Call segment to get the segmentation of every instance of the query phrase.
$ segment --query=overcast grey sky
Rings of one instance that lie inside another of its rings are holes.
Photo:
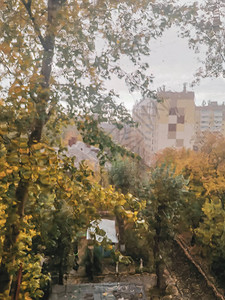
[[[194,75],[200,64],[198,61],[198,57],[204,57],[204,51],[196,55],[194,51],[188,48],[188,41],[185,39],[179,38],[175,28],[172,28],[165,32],[162,37],[151,42],[151,55],[147,60],[150,66],[150,71],[154,76],[153,90],[166,85],[166,90],[177,91],[181,91],[183,88],[183,83],[187,82],[187,89],[195,92],[196,105],[201,105],[203,100],[209,101],[207,100],[217,101],[221,104],[225,99],[225,78],[213,78],[202,79],[199,85],[192,87],[190,86],[194,79]],[[127,108],[131,109],[136,100],[140,99],[138,94],[129,95],[126,85],[114,79],[113,84],[119,92],[122,100]]]

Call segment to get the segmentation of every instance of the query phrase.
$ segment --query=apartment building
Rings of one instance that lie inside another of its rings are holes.
[[[158,97],[164,100],[163,102],[157,104],[158,115],[157,122],[157,129],[156,133],[157,139],[156,151],[162,150],[167,147],[172,147],[179,148],[183,147],[187,148],[191,148],[193,147],[195,127],[195,111],[194,92],[187,91],[185,84],[182,92],[174,92],[162,90],[158,92]]]
[[[196,117],[195,115],[196,121],[196,133],[208,131],[213,132],[219,132],[224,135],[225,135],[225,107],[224,102],[221,106],[215,101],[209,101],[207,105],[204,101],[202,105],[203,106],[196,106]]]
[[[186,90],[186,85],[182,92],[176,92],[166,91],[165,88],[158,91],[158,98],[162,100],[159,102],[152,98],[143,99],[135,104],[132,111],[133,120],[138,123],[138,127],[134,128],[126,125],[123,130],[120,131],[111,125],[103,124],[103,128],[120,144],[126,147],[130,150],[140,155],[146,163],[150,165],[155,153],[167,147],[171,147],[182,148],[180,147],[192,148],[194,140],[193,136],[195,129],[195,112],[194,93]]]
[[[145,156],[141,155],[141,150],[137,153],[142,156],[146,163],[151,164],[151,162],[155,153],[165,148],[170,147],[180,148],[184,147],[189,148],[193,148],[195,127],[195,110],[194,93],[186,90],[185,84],[183,91],[179,92],[166,91],[165,88],[159,90],[157,94],[158,98],[162,100],[158,102],[154,99],[145,99],[135,104],[132,112],[134,120],[139,124],[138,128],[140,137],[143,139],[139,145],[145,145]]]
[[[168,147],[180,148],[184,147],[188,149],[197,149],[198,140],[202,138],[204,132],[208,131],[213,132],[219,132],[225,136],[225,104],[219,105],[216,101],[203,102],[202,106],[195,106],[195,93],[187,90],[185,84],[182,92],[178,92],[166,91],[164,87],[158,91],[157,96],[162,101],[156,101],[156,99],[144,99],[136,103],[133,108],[132,113],[133,118],[138,124],[137,128],[125,126],[123,130],[119,131],[112,126],[107,130],[115,140],[132,151],[140,155],[149,166],[153,160],[155,153]]]
[[[150,99],[144,99],[134,105],[132,112],[133,120],[138,124],[137,128],[133,129],[132,136],[132,140],[136,142],[136,147],[136,151],[146,162],[150,162],[154,153],[157,151],[157,121],[158,115],[157,108],[157,104],[156,100]]]

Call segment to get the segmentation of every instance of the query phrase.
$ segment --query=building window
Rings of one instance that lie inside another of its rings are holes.
[[[222,117],[223,113],[222,111],[214,111],[214,116]]]
[[[184,124],[184,115],[180,115],[179,117],[178,115],[177,122],[179,124]]]
[[[176,124],[168,124],[168,131],[171,132],[176,132]]]
[[[177,108],[175,107],[171,107],[169,111],[169,115],[177,115]]]
[[[209,126],[201,126],[200,130],[202,131],[206,131],[210,129]]]
[[[201,111],[201,115],[204,116],[202,115],[206,116],[209,116],[210,112],[209,114],[209,111]]]

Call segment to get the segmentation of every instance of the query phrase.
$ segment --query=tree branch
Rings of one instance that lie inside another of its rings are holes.
[[[31,22],[32,20],[33,27],[38,36],[39,39],[44,49],[46,49],[46,45],[45,40],[41,33],[39,26],[38,26],[34,17],[31,10],[31,6],[32,0],[27,0],[27,3],[25,0],[21,0],[21,1],[26,9],[30,18]]]
[[[15,74],[11,71],[6,62],[5,63],[1,57],[0,60],[0,64],[4,65],[2,66],[6,68],[9,74],[14,76]]]

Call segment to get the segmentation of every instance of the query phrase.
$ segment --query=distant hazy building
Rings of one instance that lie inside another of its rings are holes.
[[[202,106],[196,106],[196,113],[195,117],[196,121],[195,133],[194,150],[198,150],[204,139],[204,137],[207,132],[216,133],[223,134],[221,135],[225,136],[225,106],[223,102],[222,106],[215,101],[210,101],[206,104],[205,100],[204,102],[203,100]]]
[[[215,101],[209,101],[207,105],[204,101],[202,106],[196,106],[196,133],[208,131],[213,132],[219,132],[223,134],[224,136],[225,132],[225,106],[224,104],[220,105]]]
[[[144,99],[135,105],[133,109],[132,114],[134,120],[138,125],[138,127],[132,127],[126,124],[122,130],[118,130],[115,126],[105,123],[101,124],[102,128],[118,143],[131,151],[136,153],[142,157],[145,162],[149,162],[152,158],[152,154],[156,151],[155,146],[156,145],[155,140],[155,126],[156,122],[155,121],[157,110],[156,101],[151,99]]]
[[[194,93],[187,91],[185,84],[182,92],[176,92],[166,91],[165,88],[158,91],[158,97],[163,101],[158,102],[154,99],[144,99],[136,103],[133,108],[132,113],[134,121],[138,123],[138,127],[136,128],[125,126],[123,130],[119,131],[112,126],[106,124],[103,126],[106,131],[110,133],[113,138],[122,145],[141,156],[147,164],[151,164],[151,162],[155,153],[167,147],[182,148],[180,147],[192,148],[193,146],[195,129],[195,112]]]
[[[158,98],[162,100],[158,102],[154,99],[146,99],[139,102],[133,107],[133,118],[139,125],[138,129],[140,132],[142,137],[142,141],[141,145],[145,145],[145,156],[142,156],[149,165],[155,153],[165,148],[169,147],[182,148],[180,147],[193,148],[195,125],[195,112],[194,93],[192,92],[186,91],[186,87],[184,84],[184,90],[181,92],[176,92],[166,91],[165,88],[158,91]]]
[[[158,96],[163,99],[163,102],[157,105],[158,109],[157,128],[156,134],[157,136],[157,144],[156,149],[157,151],[163,149],[167,147],[172,147],[179,148],[183,147],[187,148],[191,148],[193,147],[195,128],[195,111],[194,92],[190,92],[186,90],[185,84],[182,92],[174,92],[162,90],[158,92]]]
[[[157,104],[156,100],[152,99],[144,99],[137,103],[133,108],[132,114],[134,121],[138,123],[138,127],[132,132],[132,139],[133,143],[136,142],[136,152],[144,159],[146,163],[150,163],[153,155],[151,155],[157,151],[157,127],[158,113]],[[134,145],[132,149],[135,149]]]
[[[135,139],[133,138],[134,134],[134,128],[129,126],[130,125],[124,125],[123,129],[120,130],[115,126],[111,124],[106,123],[102,123],[101,126],[104,131],[110,135],[115,142],[125,147],[131,151],[137,153],[136,144],[137,144]]]
[[[106,124],[103,126],[111,135],[115,140],[132,151],[140,155],[146,163],[150,165],[155,153],[168,147],[179,148],[185,147],[191,149],[198,149],[197,144],[202,138],[205,132],[219,132],[225,136],[225,104],[220,105],[216,102],[203,102],[202,106],[195,106],[195,97],[194,92],[186,91],[186,84],[182,92],[178,92],[166,91],[165,88],[158,90],[157,96],[162,101],[156,101],[156,99],[143,99],[135,104],[132,111],[133,118],[138,124],[137,128],[126,126],[120,131],[114,127]]]

